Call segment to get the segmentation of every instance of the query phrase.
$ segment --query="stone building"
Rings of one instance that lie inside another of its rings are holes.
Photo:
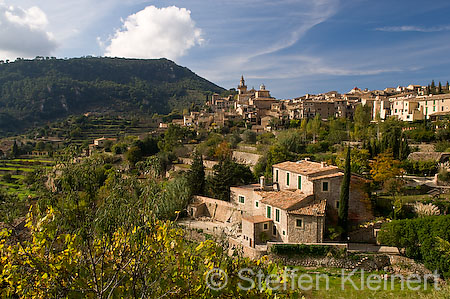
[[[329,166],[324,163],[311,162],[307,160],[295,162],[285,162],[273,165],[273,174],[274,182],[272,186],[266,186],[264,178],[257,184],[235,187],[231,187],[231,201],[242,215],[242,234],[244,244],[251,247],[262,244],[268,241],[274,241],[290,243],[320,243],[324,241],[325,233],[328,228],[337,224],[340,190],[344,172],[335,166]],[[352,176],[351,181],[349,208],[349,221],[351,226],[356,226],[373,218],[371,203],[364,189],[366,180],[356,176]]]

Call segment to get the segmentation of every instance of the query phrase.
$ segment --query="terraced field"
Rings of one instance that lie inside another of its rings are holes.
[[[15,194],[22,198],[35,195],[32,193],[24,182],[26,174],[38,169],[51,168],[54,163],[51,159],[47,158],[39,157],[34,158],[21,159],[5,160],[0,160],[0,187],[5,188],[7,192]],[[8,175],[12,176],[9,180]]]

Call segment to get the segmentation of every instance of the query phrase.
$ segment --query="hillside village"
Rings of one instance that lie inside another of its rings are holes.
[[[373,120],[378,118],[384,120],[392,116],[404,121],[411,122],[427,119],[432,120],[437,120],[450,113],[450,97],[448,84],[443,86],[439,83],[439,87],[435,87],[434,83],[430,86],[410,85],[406,87],[388,88],[381,90],[362,90],[356,87],[345,94],[340,94],[336,91],[332,91],[322,94],[315,95],[307,94],[301,97],[287,100],[279,100],[272,97],[263,83],[258,90],[248,88],[242,75],[237,90],[237,95],[233,96],[221,97],[217,94],[212,95],[206,104],[208,108],[198,112],[192,112],[181,119],[173,120],[174,124],[197,127],[208,128],[222,127],[242,122],[248,127],[257,132],[270,131],[292,120],[299,120],[307,118],[314,118],[317,114],[324,120],[330,118],[353,118],[354,112],[358,105],[368,106]],[[168,125],[160,123],[161,128]]]

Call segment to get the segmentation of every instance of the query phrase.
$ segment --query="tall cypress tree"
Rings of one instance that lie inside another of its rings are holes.
[[[11,149],[11,155],[15,158],[17,158],[19,155],[19,151],[18,146],[15,140],[14,142]]]
[[[204,191],[205,185],[205,167],[203,163],[202,155],[197,152],[193,152],[193,159],[190,171],[188,177],[192,192],[192,195],[202,195]]]
[[[347,158],[346,156],[344,175],[341,186],[338,215],[338,224],[343,230],[342,238],[345,240],[348,234],[348,217],[349,201],[349,197],[351,173],[351,164],[350,149],[350,145],[347,150]]]

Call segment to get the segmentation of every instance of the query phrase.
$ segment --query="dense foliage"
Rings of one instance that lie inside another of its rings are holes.
[[[446,241],[450,241],[450,216],[434,216],[422,218],[401,220],[395,220],[389,223],[384,224],[378,235],[378,239],[381,244],[398,247],[406,256],[423,262],[428,269],[433,270],[438,270],[440,274],[447,278],[450,277],[450,264],[448,258],[439,248],[438,237]]]
[[[277,254],[283,255],[300,256],[300,257],[307,256],[326,256],[328,253],[337,251],[335,247],[327,245],[318,245],[296,244],[274,244],[271,248],[271,252]]]
[[[342,236],[345,241],[348,233],[348,218],[349,202],[350,192],[351,170],[351,156],[350,152],[351,150],[349,146],[347,150],[347,155],[345,163],[345,167],[344,176],[341,185],[338,213],[338,224],[343,230]]]

